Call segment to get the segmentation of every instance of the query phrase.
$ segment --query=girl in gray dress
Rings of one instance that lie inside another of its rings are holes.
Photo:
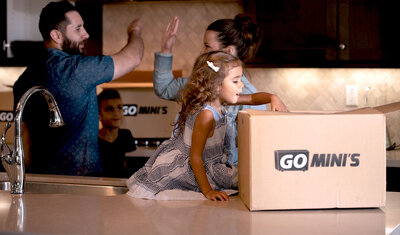
[[[261,39],[260,29],[256,23],[248,16],[240,14],[233,19],[219,19],[213,22],[208,26],[204,35],[204,45],[201,52],[204,53],[214,51],[224,51],[237,57],[244,62],[250,62],[255,54]],[[181,97],[180,92],[191,79],[182,77],[174,78],[172,71],[172,61],[173,57],[172,50],[174,46],[177,35],[179,24],[179,20],[176,16],[172,21],[168,23],[161,40],[161,51],[155,53],[153,79],[154,91],[157,96],[163,99],[170,100],[179,101]],[[266,105],[253,106],[245,105],[226,105],[227,115],[227,127],[226,131],[225,144],[228,150],[228,161],[234,165],[238,165],[238,155],[236,143],[237,133],[236,117],[239,110],[254,109],[266,110]],[[286,106],[277,95],[267,93],[270,97],[271,111],[289,111]],[[252,94],[258,91],[251,83],[247,77],[243,74],[240,81],[243,83],[242,94]]]
[[[203,54],[196,60],[190,80],[182,92],[181,107],[178,120],[175,124],[174,136],[162,144],[144,166],[129,178],[127,182],[129,189],[128,194],[134,197],[151,199],[158,193],[165,190],[176,189],[201,192],[209,200],[229,200],[228,195],[223,190],[237,187],[238,180],[237,175],[237,166],[229,164],[227,157],[227,150],[224,144],[226,125],[226,117],[225,104],[238,104],[259,105],[271,102],[270,95],[263,92],[245,95],[241,95],[243,85],[241,81],[242,73],[242,63],[236,56],[220,51],[216,51]]]

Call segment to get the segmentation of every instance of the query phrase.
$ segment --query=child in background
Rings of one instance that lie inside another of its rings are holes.
[[[224,141],[226,126],[225,104],[241,104],[258,105],[270,103],[270,96],[266,93],[257,93],[246,95],[240,95],[243,85],[241,81],[242,73],[242,63],[237,57],[221,51],[216,51],[203,54],[196,60],[190,81],[182,92],[181,111],[175,126],[175,135],[160,146],[146,164],[128,179],[127,184],[129,188],[128,195],[139,198],[154,198],[156,194],[164,190],[177,189],[201,192],[207,199],[224,201],[229,200],[229,196],[222,190],[236,188],[238,183],[237,172],[237,166],[229,164]]]
[[[116,177],[125,178],[130,176],[127,174],[125,156],[126,152],[130,152],[136,150],[135,140],[129,129],[120,129],[123,119],[123,104],[119,92],[114,89],[104,89],[98,96],[99,118],[103,127],[99,131],[99,135],[98,139],[99,145],[99,151],[102,163],[103,171],[103,176],[108,177]]]

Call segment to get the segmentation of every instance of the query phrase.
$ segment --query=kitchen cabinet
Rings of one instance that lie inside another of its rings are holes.
[[[2,48],[0,51],[0,66],[25,66],[31,63],[39,52],[43,47],[43,40],[38,27],[40,13],[43,7],[53,0],[9,0],[5,1],[0,1],[0,39],[2,43]],[[85,22],[85,28],[90,36],[86,46],[86,51],[88,55],[101,54],[102,48],[102,2],[99,0],[75,0],[73,4],[76,6]]]
[[[4,59],[6,56],[5,51],[6,33],[6,2],[4,1],[0,1],[0,37],[1,45],[0,56],[0,61],[4,60]]]
[[[1,37],[2,47],[0,61],[1,65],[26,65],[29,61],[33,60],[43,46],[43,41],[38,28],[39,16],[41,10],[50,0],[38,0],[34,1],[26,0],[9,0],[5,1],[1,1],[0,8],[2,19],[0,22],[1,26]]]
[[[75,0],[75,5],[82,17],[84,21],[84,26],[86,30],[90,36],[85,46],[86,51],[86,55],[98,55],[102,54],[102,12],[103,4],[101,0]]]
[[[261,26],[263,33],[263,39],[253,60],[248,66],[253,67],[398,67],[398,61],[400,34],[396,29],[400,18],[396,11],[400,5],[397,0],[388,0],[384,1],[376,0],[287,0],[276,1],[257,0],[248,0],[244,2],[244,11],[255,19]]]

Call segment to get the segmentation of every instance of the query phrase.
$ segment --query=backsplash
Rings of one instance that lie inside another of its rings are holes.
[[[180,20],[178,34],[175,45],[173,49],[174,56],[173,67],[182,69],[184,76],[189,75],[194,62],[194,58],[199,55],[203,45],[203,36],[206,29],[209,24],[214,21],[221,18],[232,18],[239,13],[242,12],[242,8],[237,1],[214,1],[203,2],[199,1],[147,1],[143,2],[129,2],[105,4],[103,8],[103,54],[111,54],[117,52],[125,45],[127,38],[126,30],[130,22],[136,18],[140,18],[143,26],[142,35],[145,45],[145,51],[142,63],[138,66],[137,70],[152,70],[154,62],[154,52],[160,51],[161,45],[161,37],[168,23],[173,20],[174,16],[178,16]]]
[[[333,69],[314,69],[290,68],[256,69],[252,68],[247,70],[249,79],[254,86],[260,91],[264,91],[278,95],[291,111],[337,111],[348,110],[366,107],[373,107],[400,101],[400,69],[343,69],[339,68]],[[400,111],[386,114],[387,127],[391,141],[400,144]],[[358,88],[358,106],[346,106],[346,85],[356,85]]]
[[[345,69],[337,68],[333,69],[309,68],[304,69],[300,68],[274,68],[272,69],[252,68],[248,69],[249,79],[259,90],[266,91],[279,95],[284,102],[293,110],[347,110],[364,107],[372,107],[400,101],[400,69]],[[346,106],[346,85],[356,85],[358,88],[358,106]]]
[[[400,101],[400,69],[317,69],[309,68],[305,69],[293,68],[247,68],[248,77],[258,90],[277,94],[291,110],[346,110],[369,106],[376,106]],[[237,1],[228,2],[174,1],[163,2],[159,1],[143,1],[106,4],[103,10],[103,48],[104,54],[111,54],[119,50],[127,40],[126,29],[131,20],[140,17],[143,24],[143,31],[142,35],[145,43],[145,53],[143,61],[137,70],[153,70],[154,52],[160,50],[160,44],[161,36],[167,24],[176,15],[181,19],[176,43],[173,51],[174,55],[173,68],[177,70],[182,69],[184,76],[189,76],[194,60],[202,48],[203,34],[208,24],[219,18],[232,18],[243,10],[241,6]],[[12,85],[19,75],[23,72],[24,68],[18,67],[0,67],[0,92],[10,92],[10,88],[4,85]],[[391,139],[400,144],[400,124],[399,111],[388,115],[388,126]],[[358,107],[349,107],[345,104],[346,85],[358,85]],[[1,95],[0,110],[12,109],[12,95]],[[1,123],[0,132],[3,128],[3,123]],[[131,100],[123,100],[128,104]],[[369,88],[368,93],[364,88]]]

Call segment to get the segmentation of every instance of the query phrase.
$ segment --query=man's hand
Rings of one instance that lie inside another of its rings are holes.
[[[128,27],[127,31],[128,33],[129,38],[131,38],[131,36],[140,36],[141,34],[142,28],[142,24],[140,20],[141,19],[136,19],[132,21]]]

